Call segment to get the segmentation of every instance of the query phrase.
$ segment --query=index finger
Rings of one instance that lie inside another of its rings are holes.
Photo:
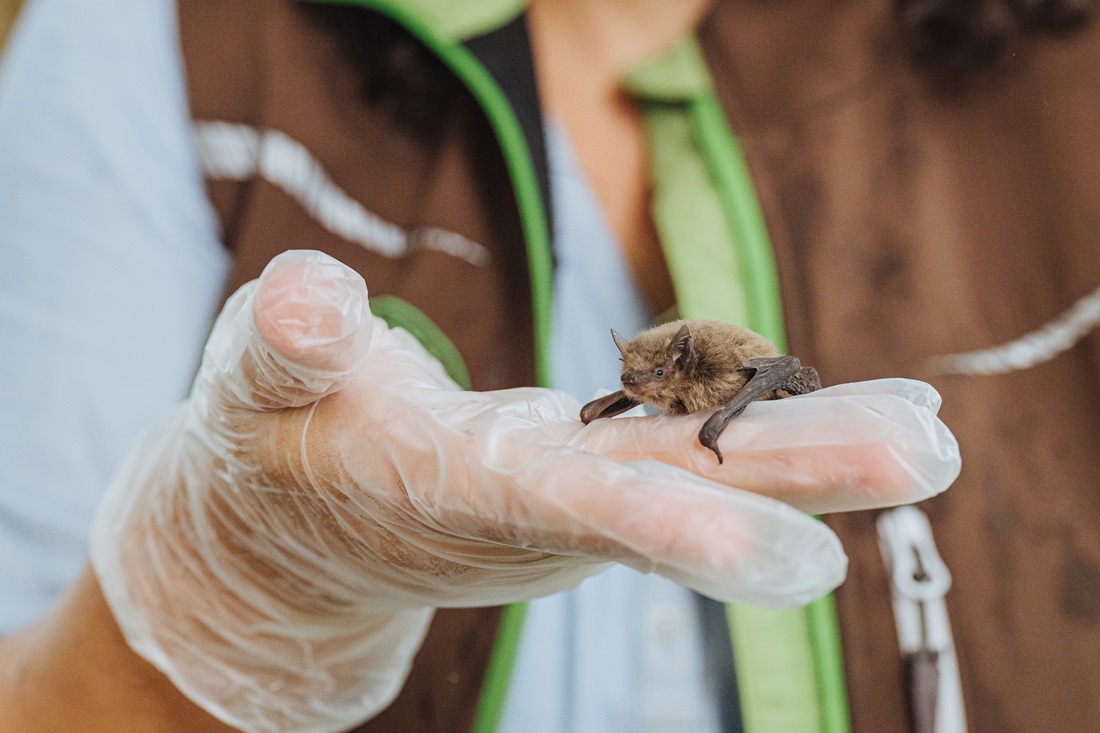
[[[463,458],[437,443],[441,481],[417,481],[420,487],[439,485],[437,492],[414,500],[442,529],[512,547],[524,547],[558,555],[579,555],[619,562],[645,572],[657,572],[712,597],[774,607],[804,604],[836,587],[846,574],[846,559],[837,537],[823,524],[788,505],[755,494],[734,490],[674,467],[654,461],[619,462],[538,438],[541,429],[517,420],[507,427],[498,424],[492,445],[462,446]],[[462,462],[466,490],[456,497],[445,477],[457,460]]]
[[[901,391],[867,383],[780,400],[753,403],[742,415],[733,421],[718,440],[726,460],[720,465],[712,452],[700,445],[697,435],[709,412],[679,417],[657,416],[596,421],[577,434],[572,445],[622,461],[656,459],[726,485],[770,496],[812,513],[858,510],[922,501],[943,491],[955,480],[962,466],[957,443],[945,425],[934,415],[939,403],[927,391],[900,385]]]

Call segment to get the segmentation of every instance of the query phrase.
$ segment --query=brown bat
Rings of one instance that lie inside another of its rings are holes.
[[[803,367],[796,357],[780,355],[776,345],[753,331],[719,321],[707,320],[679,320],[642,331],[630,342],[612,329],[612,336],[622,356],[621,390],[590,402],[582,408],[580,416],[585,425],[598,418],[614,416],[645,402],[667,414],[685,414],[712,407],[722,407],[707,420],[699,434],[700,443],[715,453],[720,464],[724,460],[716,442],[731,420],[741,414],[750,402],[759,399],[773,399],[811,392],[820,388],[820,379],[814,367]]]

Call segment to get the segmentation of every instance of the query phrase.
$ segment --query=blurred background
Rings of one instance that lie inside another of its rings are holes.
[[[19,9],[22,4],[22,0],[0,0],[0,46],[1,48],[6,40]]]

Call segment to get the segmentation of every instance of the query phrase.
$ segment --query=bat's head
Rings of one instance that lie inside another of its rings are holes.
[[[670,337],[668,329],[655,329],[642,333],[633,341],[628,341],[613,330],[612,335],[622,356],[623,365],[621,380],[624,392],[630,397],[641,402],[659,402],[676,392],[677,386],[684,376],[686,363],[692,349],[692,336],[687,325],[683,323]]]

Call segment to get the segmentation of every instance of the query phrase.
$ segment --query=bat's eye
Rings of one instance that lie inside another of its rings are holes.
[[[662,368],[658,368],[657,370],[656,368],[655,374],[657,377],[661,377],[664,375],[664,371]]]

